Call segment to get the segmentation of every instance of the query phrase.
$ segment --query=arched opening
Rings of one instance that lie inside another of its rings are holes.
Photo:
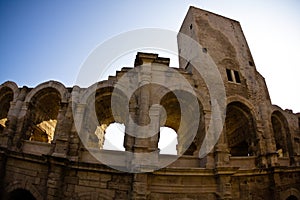
[[[112,123],[106,128],[105,133],[105,138],[104,142],[103,149],[110,150],[126,151],[125,150],[124,145],[125,129],[125,125],[123,124],[118,123],[114,122],[116,123]]]
[[[271,116],[272,127],[274,135],[274,137],[276,145],[276,151],[279,157],[288,157],[289,155],[292,156],[292,152],[290,136],[288,125],[288,123],[282,113],[278,111],[274,111]]]
[[[298,200],[298,198],[296,196],[292,195],[290,196],[285,200]]]
[[[161,100],[160,103],[164,108],[166,112],[166,116],[161,116],[160,126],[168,127],[172,129],[177,135],[177,140],[178,142],[176,150],[177,150],[177,155],[196,155],[201,146],[203,140],[205,136],[205,132],[204,115],[202,106],[196,96],[188,92],[181,90],[174,90],[166,93]],[[166,122],[163,124],[164,120]]]
[[[117,150],[124,151],[123,142],[124,144],[125,127],[124,125],[126,117],[126,112],[124,111],[126,108],[124,105],[128,104],[127,99],[123,93],[112,87],[104,87],[98,89],[94,95],[96,95],[88,99],[88,110],[85,118],[90,120],[86,120],[87,134],[88,135],[87,142],[87,147],[96,149]],[[113,113],[112,108],[112,103],[116,106],[115,109],[117,113]],[[114,103],[112,100],[112,95],[117,95],[117,98],[114,98]]]
[[[0,134],[2,133],[7,124],[7,118],[8,112],[10,108],[10,102],[13,101],[13,92],[10,88],[6,87],[3,87],[0,91]]]
[[[26,134],[26,139],[33,141],[51,143],[54,137],[55,128],[57,123],[57,118],[60,106],[61,98],[59,93],[56,89],[52,88],[45,88],[40,91],[34,95],[30,103],[29,110],[30,114],[28,122],[28,126]]]
[[[228,143],[230,150],[230,154],[233,156],[252,156],[256,155],[256,130],[254,120],[249,108],[243,104],[239,102],[232,102],[227,106],[225,124],[226,135]]]
[[[174,129],[167,127],[160,127],[160,136],[158,144],[158,147],[160,151],[160,154],[164,154],[177,155],[177,150],[176,150],[178,142],[177,139],[177,134]]]
[[[13,190],[13,191],[9,193],[7,200],[36,200],[36,199],[28,190],[22,189],[17,189]]]

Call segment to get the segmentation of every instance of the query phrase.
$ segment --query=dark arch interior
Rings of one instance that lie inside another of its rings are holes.
[[[239,102],[232,102],[227,107],[225,123],[227,140],[231,155],[234,156],[250,156],[255,155],[256,149],[256,133],[255,129],[254,120],[252,116],[249,108],[243,104]]]
[[[298,198],[296,196],[292,195],[290,196],[285,200],[298,200]]]
[[[10,102],[13,101],[13,92],[10,88],[6,87],[5,87],[0,90],[0,132],[1,134],[6,125],[7,117],[10,106]]]
[[[109,87],[103,87],[96,90],[89,98],[87,103],[86,112],[86,116],[85,127],[87,130],[87,146],[90,148],[102,149],[104,145],[105,139],[105,135],[107,127],[111,124],[115,123],[125,124],[125,120],[128,112],[126,109],[126,105],[128,104],[128,100],[124,93],[113,87],[107,86]],[[112,103],[115,109],[112,111]]]
[[[293,153],[292,154],[291,140],[289,131],[288,127],[288,123],[283,114],[278,111],[274,111],[276,112],[273,112],[271,117],[272,127],[276,144],[276,150],[278,154],[279,157],[288,156],[289,154],[292,155]]]
[[[36,199],[28,190],[22,189],[17,189],[9,193],[8,198],[8,200],[36,200]]]
[[[36,94],[35,94],[30,103],[30,110],[31,110],[29,118],[29,124],[26,136],[25,138],[33,141],[46,142],[50,143],[53,140],[55,128],[56,126],[58,113],[59,111],[61,99],[60,93],[56,89],[52,88],[45,88],[40,91]]]
[[[285,156],[287,151],[286,150],[286,138],[283,136],[286,134],[281,134],[285,132],[284,128],[282,124],[278,118],[279,117],[273,116],[272,115],[271,119],[273,131],[276,144],[276,152],[277,152],[279,157],[281,157]]]
[[[171,128],[175,130],[178,135],[178,146],[177,148],[178,154],[190,155],[194,155],[195,151],[200,147],[205,135],[205,131],[204,118],[203,108],[201,102],[192,94],[188,92],[180,90],[175,90],[167,93],[161,98],[160,104],[165,108],[166,112],[166,116],[161,118],[164,120],[165,118],[165,124],[161,124],[160,126],[166,126]],[[195,110],[197,106],[199,110]],[[196,100],[196,102],[193,101]]]
[[[166,116],[163,116],[162,119],[163,121],[163,117],[167,117],[166,118],[165,126],[167,126],[173,129],[177,132],[180,125],[181,115],[180,105],[178,100],[176,96],[173,92],[169,92],[162,98],[160,104],[165,108],[166,112]]]

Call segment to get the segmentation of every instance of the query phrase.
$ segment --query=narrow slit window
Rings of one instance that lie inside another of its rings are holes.
[[[231,70],[230,69],[226,69],[227,76],[228,80],[229,81],[233,82],[233,78],[231,72]]]
[[[241,83],[240,76],[239,77],[239,72],[238,71],[234,71],[234,73],[235,79],[237,83]]]

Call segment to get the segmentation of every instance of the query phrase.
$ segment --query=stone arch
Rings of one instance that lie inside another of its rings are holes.
[[[222,59],[218,64],[224,67],[225,68],[227,67],[231,69],[238,70],[239,68],[238,69],[239,65],[238,62],[232,59],[227,57],[227,58]]]
[[[207,94],[201,92],[204,92],[201,90],[196,90],[194,91],[193,91],[198,99],[199,102],[201,102],[201,105],[204,111],[209,111],[211,110],[211,106],[209,102],[210,99],[207,99]],[[158,88],[154,90],[153,93],[156,94],[156,98],[159,99],[163,98],[163,96],[167,94],[167,93],[171,91],[170,88],[173,88],[171,87],[169,88],[168,88],[161,86],[160,87],[156,87]],[[185,91],[191,91],[191,88],[187,87],[182,87],[180,84],[180,90]],[[176,83],[173,87],[175,88],[177,88]]]
[[[227,105],[225,123],[225,132],[228,144],[229,149],[232,156],[249,156],[256,155],[257,150],[256,127],[255,119],[249,107],[241,102],[237,101],[232,101]]]
[[[66,103],[68,102],[69,93],[65,86],[61,83],[56,81],[48,81],[41,84],[40,84],[28,93],[25,99],[25,103],[27,103],[31,102],[33,97],[38,93],[43,90],[47,88],[52,88],[56,90],[60,95],[61,99],[61,102]]]
[[[84,97],[84,102],[86,102],[85,107],[85,111],[83,119],[83,123],[84,131],[87,136],[86,141],[88,147],[93,148],[98,148],[102,149],[105,141],[105,136],[106,128],[111,124],[116,122],[122,124],[126,124],[127,114],[128,116],[128,111],[124,105],[128,105],[128,100],[124,93],[113,87],[105,85],[98,85],[97,89],[92,92],[86,92],[90,95],[88,98]],[[113,113],[112,108],[112,104],[116,106],[115,113]],[[117,102],[112,102],[112,94],[117,96],[113,100]]]
[[[12,192],[19,189],[25,190],[31,193],[32,196],[37,200],[44,199],[42,195],[40,193],[35,186],[29,183],[24,181],[21,182],[17,181],[14,182],[9,184],[6,188],[5,190],[6,194],[7,195]]]
[[[14,101],[16,100],[18,96],[20,91],[16,83],[15,83],[11,81],[6,81],[6,82],[0,85],[0,90],[5,87],[10,88],[13,92],[13,101]]]
[[[26,120],[24,126],[25,132],[24,139],[42,142],[46,142],[50,143],[53,139],[60,107],[63,99],[62,94],[66,96],[61,89],[63,89],[61,84],[51,83],[53,82],[49,82],[37,87],[38,89],[31,91],[29,95],[25,98],[26,105],[28,106],[26,116]],[[55,85],[61,86],[56,88]]]
[[[271,121],[273,133],[274,140],[275,138],[276,152],[277,152],[279,157],[284,157],[293,156],[293,150],[292,146],[291,137],[287,120],[283,114],[280,110],[274,110],[271,115]]]
[[[2,133],[5,127],[7,127],[8,123],[8,115],[10,108],[11,104],[14,100],[15,93],[14,93],[13,89],[10,88],[12,87],[2,85],[0,88],[0,134]]]
[[[290,188],[286,190],[281,193],[281,195],[280,195],[282,200],[300,200],[300,193],[298,189],[294,188]]]
[[[259,116],[256,110],[256,109],[252,103],[247,99],[239,95],[235,95],[227,97],[227,105],[228,105],[233,102],[239,102],[245,105],[249,110],[254,119],[257,120],[259,119]]]
[[[95,96],[96,90],[103,88],[110,87],[114,87],[114,84],[110,81],[106,80],[104,81],[98,82],[90,86],[86,89],[85,90],[79,98],[79,101],[78,102],[83,104],[87,104],[88,100],[90,100],[92,96]]]
[[[188,155],[196,155],[200,148],[202,143],[205,136],[205,130],[204,113],[202,104],[199,100],[195,95],[190,93],[185,90],[173,90],[175,91],[170,91],[163,96],[160,101],[160,105],[164,107],[166,113],[163,114],[166,116],[161,116],[160,123],[160,127],[164,126],[172,128],[177,134],[177,139],[178,143],[177,148],[177,154],[179,155],[183,154]],[[200,114],[196,112],[190,103],[190,98],[191,100],[193,95],[197,100],[198,106]],[[186,112],[185,114],[180,112],[184,110]],[[197,121],[193,120],[198,118],[200,120],[196,122]],[[194,133],[191,131],[198,130]],[[181,104],[184,108],[180,108]],[[189,113],[189,115],[186,114]],[[201,115],[197,116],[196,115]]]
[[[36,199],[30,192],[30,191],[23,189],[21,189],[19,188],[14,190],[8,194],[7,200],[36,200]]]

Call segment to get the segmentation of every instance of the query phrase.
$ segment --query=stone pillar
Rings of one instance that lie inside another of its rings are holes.
[[[146,65],[148,66],[142,66],[141,71],[140,69],[139,84],[139,89],[140,89],[138,106],[139,106],[138,114],[137,119],[138,117],[138,122],[135,131],[137,131],[137,136],[134,143],[133,152],[147,152],[149,148],[149,139],[144,137],[148,136],[147,135],[149,130],[148,131],[145,127],[150,123],[149,113],[150,101],[150,88],[149,84],[151,83],[151,66]],[[138,128],[141,127],[141,129]]]
[[[134,200],[146,200],[147,198],[148,192],[147,185],[148,179],[148,175],[145,173],[141,174],[133,174],[132,188],[131,195],[131,199]]]
[[[221,197],[221,199],[226,200],[231,200],[232,198],[232,190],[231,179],[231,175],[233,175],[237,169],[227,167],[225,168],[221,168],[223,169],[216,170],[216,181],[218,186],[217,190]]]
[[[47,200],[58,200],[63,199],[63,192],[62,187],[63,189],[64,171],[64,166],[60,165],[58,164],[60,163],[54,163],[57,161],[55,161],[51,158],[48,160],[50,161],[49,166],[49,172],[47,182]]]
[[[149,111],[149,115],[151,120],[151,124],[150,131],[154,134],[151,138],[150,136],[150,144],[149,149],[151,152],[154,151],[158,151],[159,134],[160,128],[160,118],[161,106],[159,105],[152,105],[151,109]]]
[[[72,120],[73,122],[72,121],[72,126],[70,132],[69,147],[68,156],[71,161],[78,161],[78,158],[79,152],[78,152],[80,144],[80,139],[74,123],[74,120]]]
[[[215,147],[215,167],[222,167],[229,166],[230,164],[230,152],[228,146],[226,134],[226,126],[224,123],[224,127],[219,139]]]
[[[203,167],[210,169],[216,168],[215,167],[215,163],[214,148],[210,149],[205,148],[203,143],[202,142],[200,149],[203,148],[204,148],[204,151],[208,151],[206,155],[202,158],[201,158],[200,162],[200,166]],[[205,134],[208,134],[208,127],[210,123],[211,117],[211,111],[207,110],[206,109],[204,117],[205,125]],[[208,137],[207,135],[204,137]]]
[[[74,108],[73,112],[74,112],[74,126],[77,131],[79,135],[81,140],[83,140],[83,142],[87,142],[88,140],[88,134],[81,133],[85,130],[84,116],[86,105],[87,104],[77,104],[72,108]],[[85,136],[87,137],[82,137]]]
[[[272,126],[269,118],[271,113],[270,112],[268,108],[271,106],[269,103],[264,102],[259,105],[259,109],[260,109],[258,117],[260,118],[256,120],[257,136],[258,143],[257,141],[258,151],[257,155],[258,157],[258,163],[260,168],[263,168],[272,166],[276,166],[278,162],[276,151],[276,143],[273,135],[271,131],[272,130]]]
[[[16,128],[16,133],[14,136],[12,144],[12,148],[17,150],[21,150],[22,148],[23,142],[21,141],[27,137],[27,134],[28,128],[30,121],[30,116],[29,103],[24,102],[20,110],[18,120],[18,124]]]
[[[273,142],[272,139],[268,133],[264,132],[264,127],[263,127],[261,122],[259,121],[258,120],[256,125],[257,131],[257,151],[258,167],[261,168],[267,168],[267,167],[275,165],[275,164],[277,161],[277,155],[273,154],[275,153],[275,149],[273,152],[272,149],[271,151]]]
[[[53,142],[55,145],[54,151],[52,155],[55,156],[62,157],[65,158],[66,156],[67,158],[69,133],[71,128],[71,120],[72,114],[71,105],[65,102],[62,102],[59,111],[57,119],[57,124],[55,128],[54,138]]]
[[[18,120],[22,106],[23,106],[23,102],[27,93],[27,87],[23,87],[19,95],[16,99],[16,100],[10,103],[10,107],[7,118],[8,119],[7,123],[7,127],[8,128],[4,129],[3,136],[4,136],[1,140],[0,138],[1,144],[2,145],[4,145],[11,149],[12,145],[15,145],[13,141],[18,128],[19,125],[20,127],[20,123]]]

